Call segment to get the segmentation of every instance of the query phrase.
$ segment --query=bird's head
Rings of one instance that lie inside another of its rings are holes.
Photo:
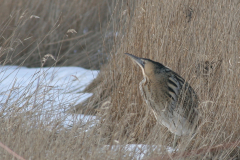
[[[136,63],[137,63],[139,67],[140,67],[142,71],[144,76],[149,78],[150,77],[151,77],[159,73],[164,72],[168,69],[169,68],[167,68],[163,65],[160,63],[153,61],[149,59],[144,58],[140,58],[128,53],[124,53],[127,55]]]

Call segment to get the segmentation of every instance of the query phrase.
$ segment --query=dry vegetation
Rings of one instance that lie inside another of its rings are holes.
[[[1,54],[0,60],[1,64],[7,64],[24,65],[28,67],[41,67],[41,61],[39,60],[47,54],[52,54],[57,59],[57,63],[49,59],[45,64],[45,66],[49,66],[56,65],[60,66],[64,65],[71,66],[82,66],[86,68],[97,69],[104,63],[106,62],[109,51],[112,45],[112,41],[113,35],[110,31],[106,33],[107,29],[110,29],[109,21],[114,8],[113,7],[113,2],[108,0],[96,1],[98,0],[90,0],[86,3],[85,1],[74,0],[70,2],[66,0],[61,0],[51,1],[45,0],[41,1],[33,0],[35,1],[22,0],[17,2],[13,0],[2,0],[0,8],[1,14],[0,44],[7,53]]]
[[[201,1],[161,1],[155,0],[129,1],[125,3],[118,1],[73,1],[57,0],[51,3],[46,1],[4,1],[0,7],[2,20],[0,31],[1,36],[0,43],[1,64],[14,64],[30,66],[40,66],[42,57],[47,54],[51,54],[56,58],[56,62],[47,60],[45,65],[78,65],[90,68],[98,68],[106,59],[108,51],[110,60],[102,69],[98,77],[85,91],[95,93],[92,97],[76,107],[78,112],[97,114],[99,121],[95,126],[89,129],[88,125],[82,126],[80,122],[69,129],[61,126],[57,120],[46,124],[38,119],[38,115],[34,112],[29,113],[19,112],[16,103],[4,103],[1,107],[1,114],[0,141],[18,154],[27,159],[134,159],[133,154],[123,148],[112,149],[113,145],[119,144],[123,146],[133,143],[150,144],[145,159],[240,159],[240,130],[239,123],[240,105],[239,54],[240,32],[240,2],[223,0],[214,2],[205,0]],[[178,73],[187,80],[196,91],[200,99],[199,107],[204,121],[192,141],[190,137],[182,137],[178,144],[179,151],[174,154],[168,154],[165,147],[159,147],[172,145],[173,136],[166,128],[156,123],[151,113],[147,108],[140,95],[138,85],[142,78],[139,68],[133,65],[123,53],[128,52],[137,56],[149,58],[162,63]],[[0,159],[12,159],[12,155],[0,148]],[[79,34],[66,33],[70,29],[75,29]],[[37,108],[41,109],[44,104],[38,104]],[[88,28],[87,32],[83,33],[84,28]],[[49,123],[54,128],[49,129]],[[41,18],[32,17],[33,14]],[[99,55],[98,50],[104,54]],[[88,128],[86,132],[81,130]]]

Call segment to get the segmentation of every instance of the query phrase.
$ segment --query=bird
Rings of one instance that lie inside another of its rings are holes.
[[[174,134],[173,147],[176,147],[176,143],[177,139],[181,136],[188,135],[195,135],[195,132],[198,126],[199,118],[199,114],[198,107],[199,99],[193,88],[179,75],[173,71],[169,68],[158,62],[145,58],[140,58],[128,53],[124,53],[128,56],[141,68],[143,76],[143,80],[139,84],[139,86],[142,98],[144,99],[147,105],[153,113],[158,123],[168,128],[168,130]]]

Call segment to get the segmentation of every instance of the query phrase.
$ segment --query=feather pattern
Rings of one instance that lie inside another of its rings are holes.
[[[173,71],[160,63],[144,58],[139,58],[133,55],[127,54],[140,66],[143,73],[143,79],[140,83],[139,86],[141,94],[147,105],[153,112],[158,122],[167,127],[170,131],[176,135],[186,135],[190,133],[196,129],[196,125],[199,119],[198,112],[198,99],[197,95],[193,89],[183,78]]]

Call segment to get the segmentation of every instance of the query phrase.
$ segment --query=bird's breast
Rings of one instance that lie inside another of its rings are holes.
[[[147,105],[157,113],[163,112],[166,107],[167,104],[169,104],[169,97],[165,94],[164,93],[164,88],[160,86],[158,86],[153,83],[149,82],[145,80],[143,80],[140,84],[140,88],[141,94],[144,100],[146,101]]]

